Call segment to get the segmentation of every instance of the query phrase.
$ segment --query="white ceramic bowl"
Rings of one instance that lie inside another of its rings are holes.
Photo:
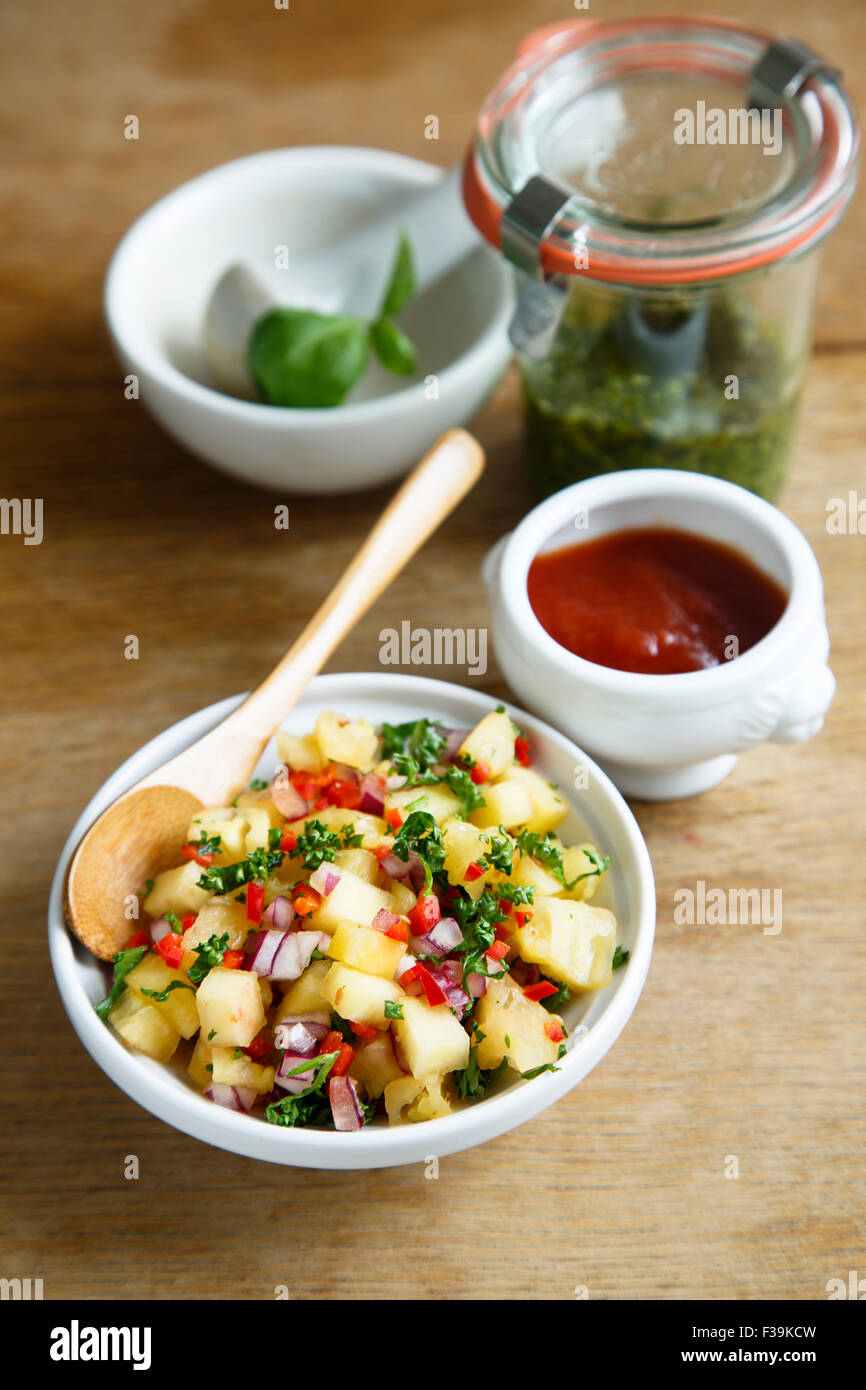
[[[820,569],[805,536],[777,508],[737,485],[698,473],[647,469],[601,475],[564,489],[540,504],[486,556],[483,571],[493,610],[493,632],[498,660],[512,688],[529,705],[571,735],[599,761],[622,791],[637,798],[668,800],[697,794],[720,781],[734,766],[739,752],[769,739],[779,742],[804,741],[820,730],[836,686],[827,664],[829,646]],[[711,669],[672,675],[647,675],[615,670],[581,659],[557,643],[538,622],[528,600],[527,575],[535,555],[622,529],[655,525],[677,527],[738,548],[789,594],[787,607],[772,631],[739,657]]]
[[[126,373],[138,377],[141,403],[188,449],[233,475],[261,485],[304,493],[335,493],[381,484],[403,473],[446,429],[466,423],[478,409],[510,358],[507,328],[513,301],[510,272],[500,256],[485,246],[410,304],[401,314],[401,324],[417,343],[419,371],[410,383],[373,365],[348,401],[336,409],[285,409],[237,399],[214,389],[202,351],[202,320],[212,286],[229,264],[241,260],[272,280],[275,247],[291,243],[293,256],[314,249],[413,190],[435,184],[444,174],[437,166],[383,150],[346,147],[305,147],[267,151],[222,165],[185,184],[155,204],[127,232],[114,254],[105,283],[105,311],[113,341]],[[438,379],[438,398],[425,381],[431,374]]]
[[[611,782],[564,737],[521,710],[512,711],[532,742],[537,764],[569,794],[577,766],[586,769],[585,786],[568,797],[580,808],[564,824],[564,833],[590,837],[614,862],[596,900],[617,912],[619,942],[632,953],[606,990],[573,999],[562,1012],[573,1036],[559,1070],[528,1081],[516,1080],[494,1095],[449,1116],[424,1123],[390,1128],[379,1120],[355,1134],[273,1127],[260,1118],[228,1111],[205,1099],[191,1084],[181,1064],[167,1067],[130,1051],[93,1010],[106,989],[106,971],[69,933],[63,918],[63,882],[74,847],[91,821],[130,785],[218,723],[243,697],[234,697],[193,714],[145,745],[117,770],[90,802],[71,833],[55,874],[49,909],[50,957],[61,997],[75,1031],[94,1060],[121,1089],[159,1118],[196,1138],[246,1156],[272,1162],[325,1169],[375,1168],[410,1163],[463,1150],[509,1130],[539,1113],[577,1084],[610,1048],[634,1009],[649,967],[655,923],[655,888],[647,849],[633,816]],[[474,724],[496,704],[488,696],[435,680],[381,673],[329,675],[315,679],[284,726],[298,733],[310,731],[320,709],[331,708],[381,724],[429,714],[454,727]],[[272,745],[259,764],[258,774],[271,775],[277,760]]]

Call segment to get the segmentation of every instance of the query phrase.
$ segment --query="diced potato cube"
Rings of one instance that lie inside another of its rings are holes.
[[[291,984],[278,1007],[274,1020],[275,1024],[292,1015],[306,1016],[322,1012],[329,1014],[332,1008],[322,992],[322,985],[333,965],[328,959],[313,961],[299,978]]]
[[[350,720],[333,712],[323,711],[316,721],[315,736],[320,752],[325,760],[343,763],[364,772],[370,770],[375,762],[378,743],[378,738],[372,725],[364,719]]]
[[[159,1062],[167,1062],[173,1055],[180,1041],[180,1034],[156,1008],[142,1000],[141,996],[126,989],[109,1016],[109,1021],[122,1038],[132,1047]]]
[[[345,825],[352,826],[352,834],[359,834],[366,839],[371,836],[371,843],[378,843],[385,831],[389,829],[383,817],[378,817],[368,813],[335,806],[329,806],[313,812],[302,820],[292,821],[290,829],[299,835],[305,831],[312,821],[317,821],[330,831],[340,833]]]
[[[401,1075],[387,1084],[384,1089],[384,1095],[386,1110],[390,1124],[398,1124],[405,1120],[404,1112],[412,1102],[416,1100],[425,1089],[423,1081]]]
[[[484,1070],[497,1067],[506,1056],[509,1066],[521,1074],[548,1063],[557,1063],[560,1044],[551,1040],[545,1030],[549,1024],[562,1023],[559,1018],[546,1010],[539,1002],[528,999],[510,975],[506,974],[497,979],[488,981],[486,993],[479,1001],[475,1015],[477,1028],[483,1036],[478,1044],[477,1063]]]
[[[265,1094],[273,1089],[275,1077],[275,1068],[255,1062],[244,1054],[236,1057],[233,1049],[213,1046],[212,1051],[212,1077],[214,1082],[237,1086],[248,1087],[260,1094]]]
[[[202,1090],[206,1090],[213,1079],[211,1068],[213,1064],[213,1048],[200,1033],[187,1068],[189,1076]]]
[[[470,1045],[469,1036],[447,1004],[430,1005],[424,1000],[408,995],[401,1001],[403,1017],[393,1021],[392,1026],[401,1059],[416,1079],[423,1079],[466,1067]]]
[[[356,1053],[348,1073],[362,1086],[368,1099],[378,1099],[392,1081],[403,1079],[405,1075],[396,1060],[391,1036],[389,1032],[382,1032],[375,1038],[361,1043],[357,1046]]]
[[[398,915],[407,915],[416,904],[417,896],[408,885],[408,881],[386,878],[385,887],[392,900],[392,910]]]
[[[219,836],[221,843],[221,849],[215,853],[214,864],[226,864],[236,862],[245,856],[245,839],[249,825],[246,815],[235,807],[223,808],[206,808],[196,814],[191,821],[187,834],[188,842],[193,843],[201,840],[203,835],[209,838]]]
[[[516,766],[509,769],[508,780],[522,786],[532,802],[532,814],[525,824],[525,828],[532,832],[542,834],[554,829],[566,816],[568,809],[567,803],[555,788],[533,769]]]
[[[411,1123],[438,1118],[451,1113],[456,1101],[456,1090],[450,1076],[427,1077],[423,1089],[406,1110],[404,1118]]]
[[[505,713],[492,712],[483,718],[465,739],[459,750],[461,757],[485,766],[492,779],[510,767],[514,759],[515,732],[509,716]]]
[[[423,1083],[413,1078],[404,1078],[393,1081],[385,1088],[384,1095],[389,1123],[418,1122],[436,1118],[451,1113],[455,1097],[453,1085],[444,1077],[428,1077]]]
[[[604,871],[600,874],[596,872],[596,867],[586,854],[586,850],[595,850],[595,845],[589,844],[567,847],[562,852],[564,875],[567,882],[574,882],[574,886],[571,890],[559,886],[558,895],[576,900],[589,901],[595,894],[604,876]]]
[[[332,958],[366,972],[389,980],[393,979],[397,966],[405,954],[407,949],[404,942],[392,939],[379,930],[349,922],[340,922],[333,934],[327,954]]]
[[[193,961],[195,949],[215,935],[219,937],[228,934],[227,949],[236,949],[243,947],[248,933],[256,928],[247,918],[245,905],[228,896],[210,897],[202,907],[195,921],[184,934],[183,942],[185,951],[183,965],[186,970]]]
[[[272,983],[269,979],[259,976],[259,988],[263,1006],[266,1010],[271,1006],[274,996],[274,989]]]
[[[156,876],[152,890],[143,901],[142,907],[154,920],[171,911],[180,917],[198,912],[208,896],[205,890],[196,885],[204,870],[193,861],[187,861],[182,866],[164,871]]]
[[[389,811],[395,809],[403,813],[411,803],[414,808],[430,814],[440,825],[451,816],[460,811],[461,802],[450,790],[447,786],[433,785],[400,788],[387,794],[386,806]]]
[[[299,737],[281,729],[276,736],[276,741],[278,757],[293,770],[316,772],[320,771],[324,764],[318,744],[314,736],[310,734]]]
[[[366,849],[350,847],[337,852],[334,861],[335,868],[339,870],[348,870],[366,882],[375,884],[378,879],[379,865],[375,855]]]
[[[483,792],[485,805],[472,812],[469,818],[472,824],[483,829],[500,826],[509,829],[526,826],[533,816],[534,811],[533,802],[528,789],[519,782],[509,777],[505,777],[500,781],[484,787]]]
[[[249,826],[245,839],[243,851],[239,858],[241,858],[257,849],[267,849],[269,842],[269,833],[270,829],[281,823],[275,807],[272,813],[266,805],[249,806],[246,811]]]
[[[535,888],[535,895],[542,894],[549,896],[554,896],[562,891],[562,885],[559,880],[531,856],[516,853],[514,861],[514,868],[511,876],[514,883],[520,886]]]
[[[612,977],[612,962],[615,949],[616,922],[613,913],[603,908],[594,908],[583,902],[537,896],[532,907],[532,915],[523,926],[515,930],[513,940],[517,950],[524,960],[538,964],[545,973],[574,989],[583,991],[606,987]]]
[[[384,1030],[390,1025],[385,1012],[385,1002],[405,1002],[404,992],[396,983],[358,970],[336,961],[331,967],[322,985],[322,992],[331,1007],[344,1019],[366,1024]]]
[[[445,823],[442,829],[442,839],[445,850],[444,866],[450,883],[455,886],[463,885],[472,899],[479,899],[488,883],[502,877],[491,869],[487,869],[479,877],[467,881],[466,872],[470,865],[482,859],[489,847],[480,830],[455,817]]]
[[[182,1036],[187,1039],[193,1036],[199,1027],[195,990],[184,971],[170,968],[157,953],[148,953],[126,976],[127,989],[132,989],[139,994],[143,1002],[155,1007]],[[154,991],[158,994],[168,990],[164,1001],[142,993],[146,989]]]
[[[339,881],[314,914],[312,920],[315,928],[333,933],[340,921],[351,921],[368,927],[381,909],[392,910],[392,900],[387,892],[361,879],[351,871],[341,870],[341,876]]]
[[[265,1014],[258,985],[258,977],[252,972],[217,966],[212,969],[199,985],[196,998],[201,1029],[205,1039],[216,1047],[247,1047],[265,1023]]]

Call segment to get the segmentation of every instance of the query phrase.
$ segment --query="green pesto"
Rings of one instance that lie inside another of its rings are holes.
[[[643,300],[593,292],[574,286],[549,356],[541,364],[525,360],[521,363],[526,407],[526,447],[531,483],[541,497],[581,479],[606,472],[639,467],[679,468],[711,474],[735,482],[772,501],[784,482],[796,422],[801,364],[786,357],[779,332],[761,322],[745,292],[728,289]],[[738,397],[730,400],[732,375],[738,379]],[[681,346],[671,351],[668,345],[679,332]]]

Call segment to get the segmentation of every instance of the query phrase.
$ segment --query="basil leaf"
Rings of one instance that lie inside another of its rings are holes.
[[[415,292],[415,273],[411,247],[406,233],[402,231],[389,281],[385,293],[379,315],[380,320],[395,315],[405,305]]]
[[[293,407],[319,408],[339,405],[364,372],[368,358],[368,327],[363,319],[340,315],[325,315],[309,310],[281,307],[269,311],[255,324],[248,348],[248,363],[251,374],[267,400],[272,404]]]
[[[388,320],[384,319],[372,324],[370,328],[370,339],[377,356],[384,367],[393,373],[401,375],[409,375],[414,372],[416,365],[416,352],[414,344],[397,326]]]

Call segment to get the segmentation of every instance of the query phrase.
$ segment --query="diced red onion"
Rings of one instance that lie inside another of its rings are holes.
[[[306,1021],[282,1021],[276,1027],[274,1037],[276,1047],[293,1055],[307,1057],[312,1056],[328,1030],[328,1024],[324,1025],[324,1032],[321,1025],[311,1025]]]
[[[385,933],[397,924],[400,920],[398,915],[386,909],[383,908],[378,910],[371,922],[371,927],[376,930]]]
[[[321,1009],[321,1011],[299,1014],[283,1014],[279,1026],[286,1024],[291,1025],[302,1022],[307,1028],[316,1033],[323,1039],[331,1029],[331,1014]]]
[[[310,962],[313,952],[319,945],[319,933],[308,931],[293,931],[284,934],[272,963],[269,978],[277,980],[296,980],[305,971]]]
[[[290,898],[286,895],[281,894],[276,896],[262,914],[262,921],[272,925],[277,931],[286,932],[291,928],[296,915],[294,906]]]
[[[449,762],[453,762],[455,757],[470,731],[469,729],[456,728],[441,731],[446,734],[446,741],[443,753],[443,759]]]
[[[421,892],[425,885],[426,881],[426,872],[424,864],[419,857],[414,851],[410,851],[409,860],[409,876],[411,885],[416,894]]]
[[[294,980],[299,978],[309,963],[313,952],[319,945],[320,934],[316,932],[272,930],[258,933],[248,939],[245,967],[262,978],[280,980]]]
[[[397,879],[402,879],[409,876],[410,868],[410,864],[409,860],[403,860],[391,852],[380,861],[380,866],[385,873],[392,878]]]
[[[153,943],[156,944],[172,931],[171,927],[166,916],[161,916],[152,922],[150,928],[150,933]]]
[[[384,815],[384,806],[387,789],[385,779],[374,773],[368,773],[360,780],[360,790],[361,796],[360,811],[380,816]]]
[[[364,1112],[359,1098],[357,1083],[347,1075],[331,1078],[328,1084],[328,1093],[335,1129],[339,1131],[356,1131],[362,1128],[364,1120]]]
[[[277,771],[271,783],[271,796],[278,810],[289,820],[299,819],[307,813],[308,804],[291,782],[288,765],[283,764]]]
[[[206,1097],[221,1106],[244,1113],[251,1111],[257,1097],[257,1092],[252,1088],[212,1082],[204,1093]]]
[[[487,988],[487,978],[476,972],[472,972],[466,976],[466,985],[472,997],[478,999],[485,995]]]
[[[430,974],[445,994],[449,1005],[457,1012],[457,1016],[461,1017],[467,1005],[471,1002],[470,997],[461,986],[451,978],[451,972],[447,972],[443,967],[428,961],[425,965]],[[460,967],[458,962],[452,962],[451,964]]]
[[[328,897],[340,880],[341,875],[330,862],[323,862],[310,877],[310,885],[324,897]]]
[[[463,933],[457,921],[452,917],[443,917],[427,932],[418,937],[412,938],[412,948],[422,954],[432,954],[440,956],[445,956],[463,943]]]
[[[401,959],[395,971],[395,978],[399,980],[399,977],[414,966],[417,962],[416,957],[408,951]]]
[[[270,977],[274,959],[286,933],[276,930],[267,930],[250,934],[246,942],[244,967],[265,979]]]
[[[305,1056],[286,1052],[283,1056],[276,1071],[275,1085],[294,1094],[300,1093],[311,1083],[314,1078],[316,1070],[315,1064],[294,1076],[286,1074],[310,1060]]]

